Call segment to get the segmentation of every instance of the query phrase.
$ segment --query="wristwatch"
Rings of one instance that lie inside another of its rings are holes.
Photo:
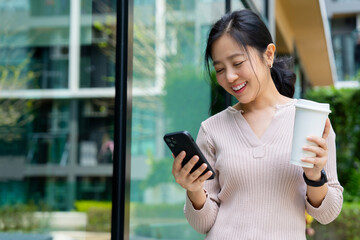
[[[326,173],[325,172],[323,168],[321,171],[321,179],[318,181],[314,181],[310,180],[306,177],[305,173],[303,173],[303,177],[305,182],[308,186],[317,187],[323,186],[328,180],[327,179]]]

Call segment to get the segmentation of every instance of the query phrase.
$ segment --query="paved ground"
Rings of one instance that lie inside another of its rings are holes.
[[[58,231],[54,232],[49,233],[52,235],[53,239],[54,240],[110,240],[110,233],[97,233],[78,231]]]

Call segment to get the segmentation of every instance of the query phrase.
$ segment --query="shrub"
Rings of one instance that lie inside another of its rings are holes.
[[[344,188],[344,197],[345,201],[358,201],[360,194],[360,151],[358,151],[360,144],[360,113],[359,109],[360,105],[360,89],[336,89],[333,87],[323,87],[308,91],[305,98],[321,102],[326,102],[330,104],[332,113],[329,116],[334,130],[336,134],[337,160],[337,167],[339,180]]]
[[[340,239],[345,240],[349,239],[354,240],[360,240],[360,221],[358,221],[360,217],[360,203],[344,203],[341,214],[331,223],[327,225],[322,225],[314,220],[312,226],[315,230],[315,235],[308,239],[315,240],[330,240],[334,239],[335,240]]]
[[[112,208],[112,203],[108,201],[94,201],[85,200],[81,201],[76,201],[75,203],[75,207],[77,211],[82,212],[88,212],[90,208],[103,209],[107,210]]]
[[[87,201],[76,201],[75,204],[76,210],[82,212],[86,212],[88,221],[86,228],[87,231],[104,232],[110,232],[111,228],[111,202]],[[184,219],[183,210],[183,204],[156,204],[158,205],[139,203],[133,203],[133,201],[130,205],[130,213],[132,219],[170,219],[168,218],[182,220]],[[143,225],[139,227],[138,226],[137,231],[144,232],[148,232],[150,227],[145,225]]]
[[[135,203],[131,203],[130,206],[130,213],[132,218],[184,218],[184,215],[183,210],[184,204],[157,204],[155,205],[151,204]]]
[[[110,232],[111,230],[111,212],[112,206],[111,202],[91,201],[76,201],[75,204],[76,210],[82,212],[86,212],[87,214],[87,222],[86,231],[99,232]]]
[[[35,214],[36,208],[34,204],[17,204],[15,205],[5,205],[0,208],[0,231],[4,232],[11,231],[20,231],[27,232],[32,231],[40,227],[40,222],[35,219]]]

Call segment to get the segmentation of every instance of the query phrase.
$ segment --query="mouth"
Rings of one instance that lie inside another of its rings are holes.
[[[247,85],[247,81],[246,81],[242,83],[231,87],[232,89],[233,90],[237,93],[241,92],[245,87]]]

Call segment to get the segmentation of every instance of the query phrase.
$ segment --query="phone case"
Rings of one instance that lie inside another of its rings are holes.
[[[164,140],[173,154],[176,156],[183,150],[187,153],[182,163],[182,167],[183,166],[195,155],[199,156],[199,161],[198,161],[190,172],[191,173],[201,166],[204,163],[206,163],[208,167],[207,168],[202,174],[202,175],[206,173],[208,171],[212,171],[213,174],[207,179],[214,179],[215,175],[215,171],[213,170],[208,162],[202,153],[200,149],[188,131],[180,131],[178,132],[168,133],[164,136]]]

